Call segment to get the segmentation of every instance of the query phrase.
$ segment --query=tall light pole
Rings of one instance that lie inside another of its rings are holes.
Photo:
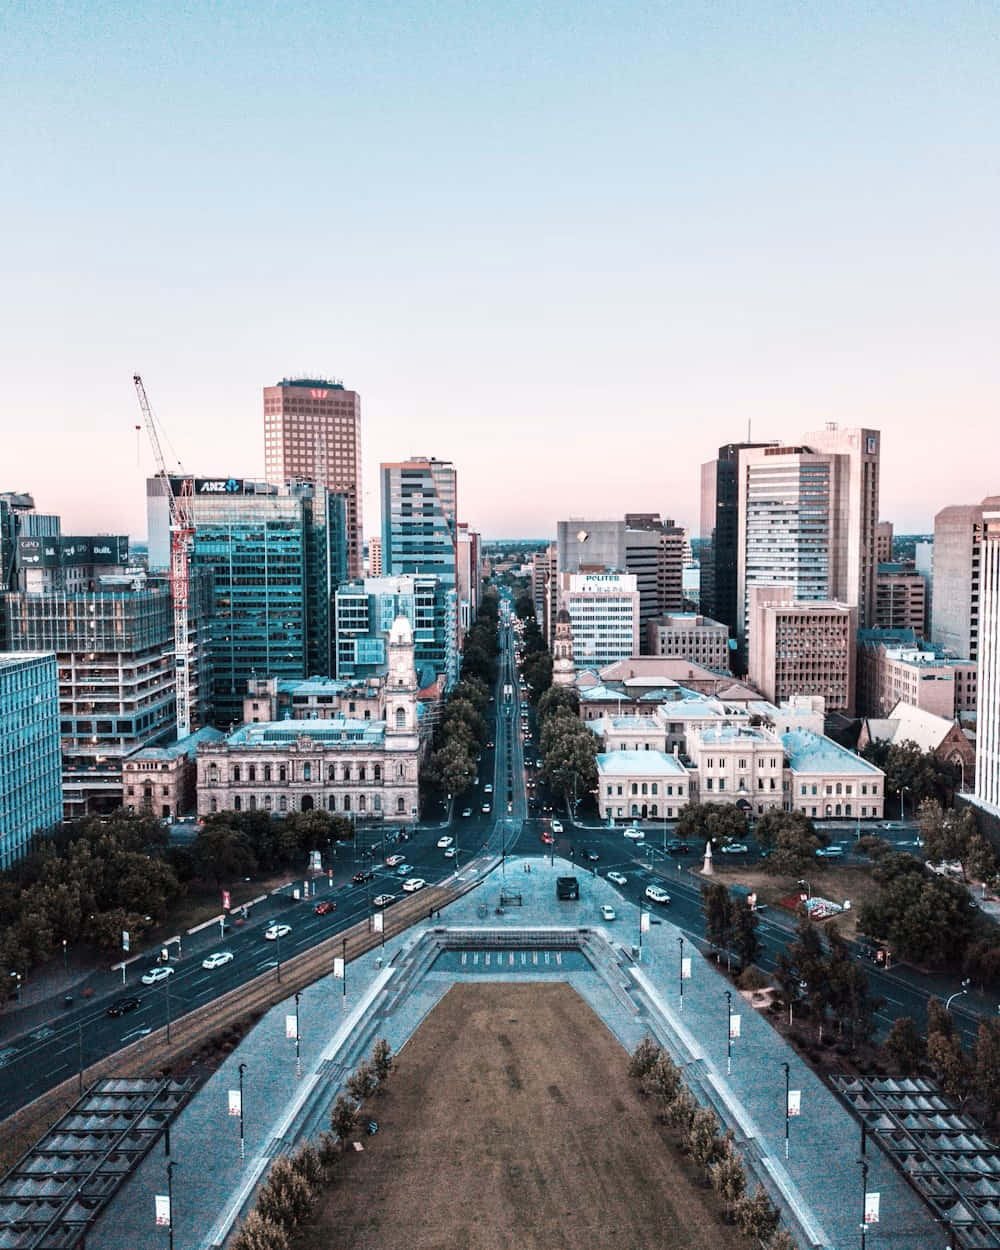
[[[172,1159],[166,1164],[167,1174],[168,1202],[169,1215],[168,1232],[168,1238],[169,1250],[173,1250],[174,1242],[173,1236],[174,1228],[174,1215],[172,1189],[172,1175],[174,1168],[178,1165]]]
[[[684,939],[682,935],[677,938],[679,945],[679,988],[680,1008],[683,1012],[684,998]]]
[[[903,823],[904,819],[904,793],[912,788],[905,786],[900,786],[900,823]]]
[[[78,1022],[78,1055],[79,1059],[78,1074],[78,1093],[82,1095],[83,1089],[83,1077],[84,1073],[83,1054],[83,1031],[82,1022]]]
[[[171,1011],[170,988],[170,977],[165,978],[166,1004],[166,1016],[167,1042],[171,1042]]]
[[[240,1123],[240,1151],[241,1163],[245,1163],[245,1131],[244,1108],[244,1073],[247,1067],[246,1062],[241,1062],[238,1067],[239,1081],[240,1111],[239,1117]]]
[[[301,1059],[300,1052],[300,1014],[299,1010],[300,992],[296,992],[294,996],[295,1006],[295,1013],[296,1035],[295,1039],[296,1049],[296,1077],[301,1079],[302,1073]]]
[[[280,944],[281,936],[280,925],[276,927],[275,933],[276,951],[277,960],[276,965],[277,979],[280,983],[281,977],[281,967]]]
[[[731,1008],[732,992],[727,990],[725,994],[727,1002],[727,1024],[726,1028],[727,1042],[727,1075],[731,1075],[731,1062],[732,1046],[731,1023]]]
[[[866,1160],[863,1158],[858,1161],[860,1164],[862,1176],[862,1195],[860,1233],[860,1240],[861,1250],[865,1250],[867,1224],[866,1220],[867,1210],[867,1179],[869,1171],[869,1166]]]
[[[785,1098],[784,1115],[785,1123],[784,1127],[785,1147],[785,1158],[789,1159],[789,1100],[790,1078],[790,1066],[788,1062],[783,1062],[781,1066],[784,1070],[785,1080]]]
[[[962,981],[962,988],[958,991],[955,992],[948,997],[945,1004],[945,1011],[949,1010],[951,1003],[956,997],[966,995],[968,991],[968,987],[970,983],[970,979],[966,979]]]

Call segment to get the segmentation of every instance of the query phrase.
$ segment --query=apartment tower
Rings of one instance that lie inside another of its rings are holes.
[[[263,388],[265,440],[265,476],[267,481],[280,487],[293,480],[314,482],[325,486],[330,493],[344,495],[346,503],[347,577],[362,577],[361,405],[358,393],[345,388],[342,382],[322,379],[286,378],[279,385]]]

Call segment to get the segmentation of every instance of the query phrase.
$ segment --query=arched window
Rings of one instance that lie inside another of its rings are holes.
[[[366,767],[363,763],[359,765],[359,780],[363,782],[366,780]]]
[[[648,792],[647,783],[643,782],[641,785],[641,794],[646,796]]]
[[[331,794],[328,798],[328,810],[331,812],[335,812],[336,808],[336,802],[335,795]]]
[[[251,764],[248,768],[248,779],[252,782],[256,781],[256,766]]]
[[[840,782],[836,782],[835,791],[836,795],[842,795],[842,785]]]
[[[335,781],[335,767],[332,763],[328,767],[328,780],[331,782]]]
[[[213,798],[210,801],[210,811],[215,814],[218,810],[218,806],[217,799]]]
[[[378,764],[374,764],[374,779],[376,782],[380,782],[382,778],[381,771],[381,766]]]
[[[346,782],[351,780],[351,772],[349,764],[345,764],[343,770],[343,780]]]
[[[381,811],[382,807],[381,796],[376,794],[373,801],[375,811]]]
[[[235,782],[239,782],[241,779],[241,769],[239,765],[234,765],[232,771],[232,780]]]
[[[219,779],[218,766],[214,763],[209,766],[208,772],[209,774],[208,779],[210,783],[217,783]]]
[[[268,794],[264,796],[264,808],[267,812],[272,810],[272,796]]]
[[[399,796],[397,799],[396,809],[398,814],[405,814],[405,800],[403,796]]]
[[[343,802],[343,809],[346,814],[351,811],[351,795],[345,795]]]
[[[269,764],[264,764],[264,781],[269,783],[272,779],[272,766]]]
[[[406,713],[404,707],[397,707],[395,711],[395,724],[397,729],[401,729],[405,728]]]
[[[653,804],[650,809],[650,813],[651,817],[655,818],[658,813],[658,809],[656,804]]]
[[[279,765],[279,782],[286,782],[287,778],[287,771],[286,766],[282,764],[283,765]]]
[[[358,803],[358,808],[359,812],[364,812],[366,809],[366,796],[363,794],[359,796]]]
[[[241,797],[238,795],[234,797],[233,804],[233,809],[238,812],[241,811]]]
[[[311,764],[307,762],[303,766],[303,779],[306,781],[311,781]]]
[[[249,795],[249,810],[253,811],[257,810],[257,800],[255,795]]]
[[[631,794],[635,795],[638,794],[638,788],[637,783],[633,782],[631,784]]]
[[[287,809],[287,796],[282,794],[279,798],[279,810],[284,813]]]

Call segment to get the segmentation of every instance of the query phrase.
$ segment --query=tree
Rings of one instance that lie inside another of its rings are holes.
[[[984,836],[977,832],[967,838],[962,855],[963,868],[967,878],[976,881],[985,882],[996,876],[997,866],[996,857],[990,844]]]
[[[535,609],[533,599],[527,594],[521,594],[516,598],[514,609],[517,616],[523,621],[535,616]]]
[[[773,849],[765,862],[765,870],[772,875],[797,877],[810,869],[815,862],[815,852],[820,844],[819,838],[813,833],[806,832],[799,828],[791,826],[777,830]]]
[[[758,916],[745,899],[732,899],[730,903],[730,929],[732,946],[740,961],[741,966],[745,968],[753,963],[762,948],[761,943],[757,935]]]
[[[893,853],[885,856],[872,871],[872,877],[881,887],[875,900],[863,905],[858,912],[858,927],[864,933],[887,940],[894,952],[919,964],[937,965],[960,960],[969,943],[974,922],[965,888],[952,881],[927,873],[913,856]]]
[[[763,1189],[758,1185],[752,1196],[744,1198],[738,1205],[736,1211],[737,1222],[742,1232],[749,1238],[756,1238],[760,1243],[773,1236],[778,1226],[779,1216]]]
[[[745,814],[733,804],[708,803],[689,803],[681,813],[676,826],[677,838],[702,841],[711,840],[726,841],[746,837],[747,825]]]
[[[773,847],[779,833],[791,831],[803,837],[816,837],[816,832],[812,820],[803,813],[772,808],[757,819],[754,828],[754,835],[758,843],[763,847]]]
[[[378,1084],[373,1065],[363,1061],[345,1082],[345,1087],[348,1093],[359,1103],[364,1103],[374,1092]]]
[[[330,1123],[332,1131],[341,1143],[342,1149],[346,1148],[347,1139],[353,1131],[357,1123],[359,1110],[357,1102],[342,1093],[337,1099],[332,1109]]]
[[[252,874],[257,870],[257,861],[245,836],[225,820],[207,820],[204,826],[198,831],[191,848],[197,873],[203,878],[212,880],[219,886]]]
[[[766,1250],[797,1250],[796,1244],[790,1233],[783,1229],[779,1228],[774,1233],[772,1237],[766,1242]]]
[[[431,772],[443,790],[450,794],[459,794],[469,787],[475,772],[475,753],[470,745],[453,736],[446,744],[431,757]]]
[[[874,1014],[881,1002],[871,996],[868,977],[853,957],[849,946],[836,927],[827,932],[828,954],[826,977],[829,988],[828,1001],[837,1021],[840,1032],[854,1046],[869,1039],[874,1025]]]
[[[314,1189],[325,1179],[326,1170],[320,1150],[310,1142],[305,1141],[290,1158],[292,1166],[307,1182]]]
[[[927,1057],[945,1093],[962,1103],[968,1096],[972,1074],[968,1060],[962,1048],[960,1039],[956,1036],[947,1036],[940,1033],[932,1032],[928,1034],[926,1049]]]
[[[529,688],[529,695],[531,702],[537,705],[541,698],[552,689],[552,679],[553,665],[552,658],[548,651],[543,651],[532,655],[526,656],[522,664],[522,673]]]
[[[723,1156],[709,1166],[709,1179],[713,1189],[725,1202],[727,1218],[731,1220],[737,1206],[744,1196],[746,1188],[746,1175],[741,1161],[733,1149],[729,1149]]]
[[[648,1090],[659,1106],[662,1112],[674,1102],[683,1084],[679,1070],[667,1054],[661,1051],[648,1074],[647,1081]]]
[[[595,735],[575,717],[564,711],[548,717],[542,728],[541,741],[543,756],[542,776],[546,784],[561,794],[568,811],[574,799],[578,801],[597,786],[596,756],[598,752],[598,741]]]
[[[579,719],[579,695],[572,687],[564,686],[555,686],[547,690],[538,701],[538,718],[540,724],[544,724],[549,716],[561,712],[566,712]]]
[[[297,1171],[287,1157],[282,1156],[275,1160],[265,1183],[258,1194],[257,1209],[265,1219],[283,1226],[291,1232],[309,1212],[312,1204],[313,1190],[303,1175]]]
[[[882,1046],[882,1053],[891,1070],[902,1076],[912,1075],[918,1070],[924,1056],[924,1044],[914,1020],[907,1016],[900,1016],[895,1019]]]
[[[699,1107],[694,1114],[687,1132],[686,1145],[693,1161],[706,1175],[709,1165],[716,1159],[720,1140],[718,1130],[718,1121],[714,1111],[706,1107]]]
[[[937,996],[931,996],[927,1003],[927,1030],[928,1036],[933,1033],[939,1033],[949,1038],[955,1034],[955,1024],[950,1012]]]
[[[730,899],[727,887],[721,883],[708,883],[701,886],[702,908],[705,919],[705,938],[717,950],[728,951],[732,934],[732,915],[730,905]]]
[[[249,1212],[232,1244],[232,1250],[287,1250],[290,1245],[289,1234],[283,1225],[267,1218],[256,1209]]]
[[[975,1092],[986,1109],[989,1118],[994,1119],[1000,1106],[1000,1022],[993,1020],[982,1020],[979,1025],[973,1056]]]
[[[627,1072],[630,1078],[642,1083],[655,1064],[660,1054],[660,1047],[647,1035],[637,1045],[630,1056]]]
[[[679,1131],[682,1139],[686,1138],[699,1105],[687,1086],[682,1085],[677,1097],[664,1109],[663,1118],[670,1125]]]
[[[386,1038],[380,1038],[375,1043],[372,1053],[372,1065],[379,1088],[386,1081],[392,1072],[395,1065],[395,1059]]]

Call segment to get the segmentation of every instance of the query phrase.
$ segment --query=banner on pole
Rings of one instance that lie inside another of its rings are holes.
[[[122,930],[122,948],[123,952],[128,953],[130,950],[130,932],[127,930]]]
[[[344,979],[345,971],[344,959],[338,956],[334,958],[333,975],[335,979]]]
[[[382,912],[379,912],[372,915],[372,932],[381,933],[384,928],[384,920]]]
[[[801,1109],[801,1090],[789,1090],[788,1095],[788,1106],[787,1113],[789,1117],[796,1117],[800,1115]]]
[[[286,1015],[285,1022],[285,1031],[286,1039],[295,1040],[297,1036],[297,1028],[295,1015]]]
[[[864,1219],[865,1224],[875,1224],[879,1223],[879,1216],[880,1196],[880,1192],[866,1192],[865,1196]]]
[[[692,962],[690,957],[683,957],[681,975],[684,980],[692,978]]]
[[[231,907],[231,896],[229,890],[222,890],[222,904],[223,910],[228,911]]]
[[[729,1020],[729,1038],[736,1039],[741,1037],[741,1017],[737,1014],[731,1014]]]
[[[239,1090],[228,1090],[228,1115],[232,1117],[240,1117],[242,1113],[241,1104],[241,1095]]]
[[[170,1217],[170,1204],[168,1195],[155,1195],[155,1224],[159,1227],[169,1227],[171,1222]]]
[[[640,914],[640,932],[645,933],[649,931],[650,927],[650,913],[643,910]]]

